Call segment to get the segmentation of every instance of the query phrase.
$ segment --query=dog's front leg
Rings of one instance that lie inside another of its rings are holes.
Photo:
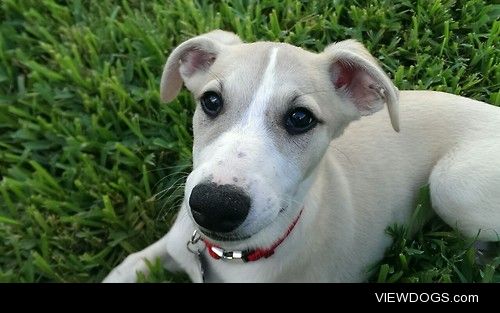
[[[155,261],[158,257],[166,269],[173,272],[184,271],[188,274],[193,282],[201,282],[202,280],[200,268],[196,256],[187,250],[186,245],[192,233],[194,226],[182,209],[177,219],[168,233],[158,241],[144,249],[128,256],[122,263],[112,270],[110,274],[104,279],[103,283],[127,283],[136,282],[137,278],[137,273],[140,272],[147,274],[149,270],[145,260]]]
[[[145,260],[155,261],[158,257],[164,266],[170,270],[175,269],[176,265],[172,258],[168,254],[167,250],[168,234],[167,234],[155,243],[140,251],[129,255],[125,259],[121,264],[112,270],[104,280],[105,283],[127,283],[136,282],[137,278],[137,273],[140,272],[147,274],[149,271]]]

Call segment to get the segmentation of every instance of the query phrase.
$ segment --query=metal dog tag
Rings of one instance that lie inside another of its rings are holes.
[[[204,254],[200,252],[198,255],[198,259],[201,273],[202,277],[202,282],[206,282],[210,274],[208,270],[209,269],[208,264],[207,258]]]
[[[187,243],[187,249],[196,256],[197,262],[201,276],[201,281],[205,283],[208,272],[208,263],[202,249],[201,250],[196,247],[196,244],[200,241],[201,237],[197,230],[194,230],[194,231],[190,239]]]

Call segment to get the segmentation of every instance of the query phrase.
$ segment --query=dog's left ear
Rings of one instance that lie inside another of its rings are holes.
[[[347,40],[328,46],[322,54],[326,58],[329,68],[329,72],[331,81],[336,91],[340,96],[349,101],[354,105],[361,115],[370,115],[383,108],[384,101],[387,105],[392,125],[395,131],[399,131],[399,111],[398,90],[377,63],[377,62],[361,43],[354,40]]]
[[[164,67],[160,85],[160,96],[162,101],[169,102],[175,98],[181,89],[183,82],[199,73],[207,71],[214,62],[219,54],[223,51],[226,46],[242,43],[241,39],[233,33],[220,30],[214,30],[214,31],[189,39],[178,46],[170,55]]]

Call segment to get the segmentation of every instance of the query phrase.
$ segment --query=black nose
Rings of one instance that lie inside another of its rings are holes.
[[[244,191],[233,185],[218,185],[214,183],[203,183],[194,187],[189,198],[189,203],[193,217],[197,224],[210,231],[217,232],[229,232],[235,229],[242,224],[248,214],[251,204],[250,198]]]

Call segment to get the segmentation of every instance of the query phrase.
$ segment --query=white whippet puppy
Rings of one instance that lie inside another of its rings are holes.
[[[108,275],[104,282],[131,282],[136,280],[136,272],[149,270],[143,260],[160,258],[167,269],[185,271],[193,281],[254,282],[356,282],[366,280],[368,267],[381,259],[392,239],[384,232],[390,224],[408,222],[420,187],[430,183],[432,205],[441,218],[467,236],[496,242],[500,229],[500,109],[485,103],[446,93],[426,91],[399,91],[362,44],[352,40],[331,44],[319,55],[288,44],[267,42],[244,43],[234,34],[218,30],[188,40],[177,47],[167,60],[161,80],[161,99],[168,102],[174,99],[184,84],[192,93],[197,102],[193,123],[194,138],[193,169],[186,182],[184,200],[174,225],[163,238],[141,251],[131,255]]]

